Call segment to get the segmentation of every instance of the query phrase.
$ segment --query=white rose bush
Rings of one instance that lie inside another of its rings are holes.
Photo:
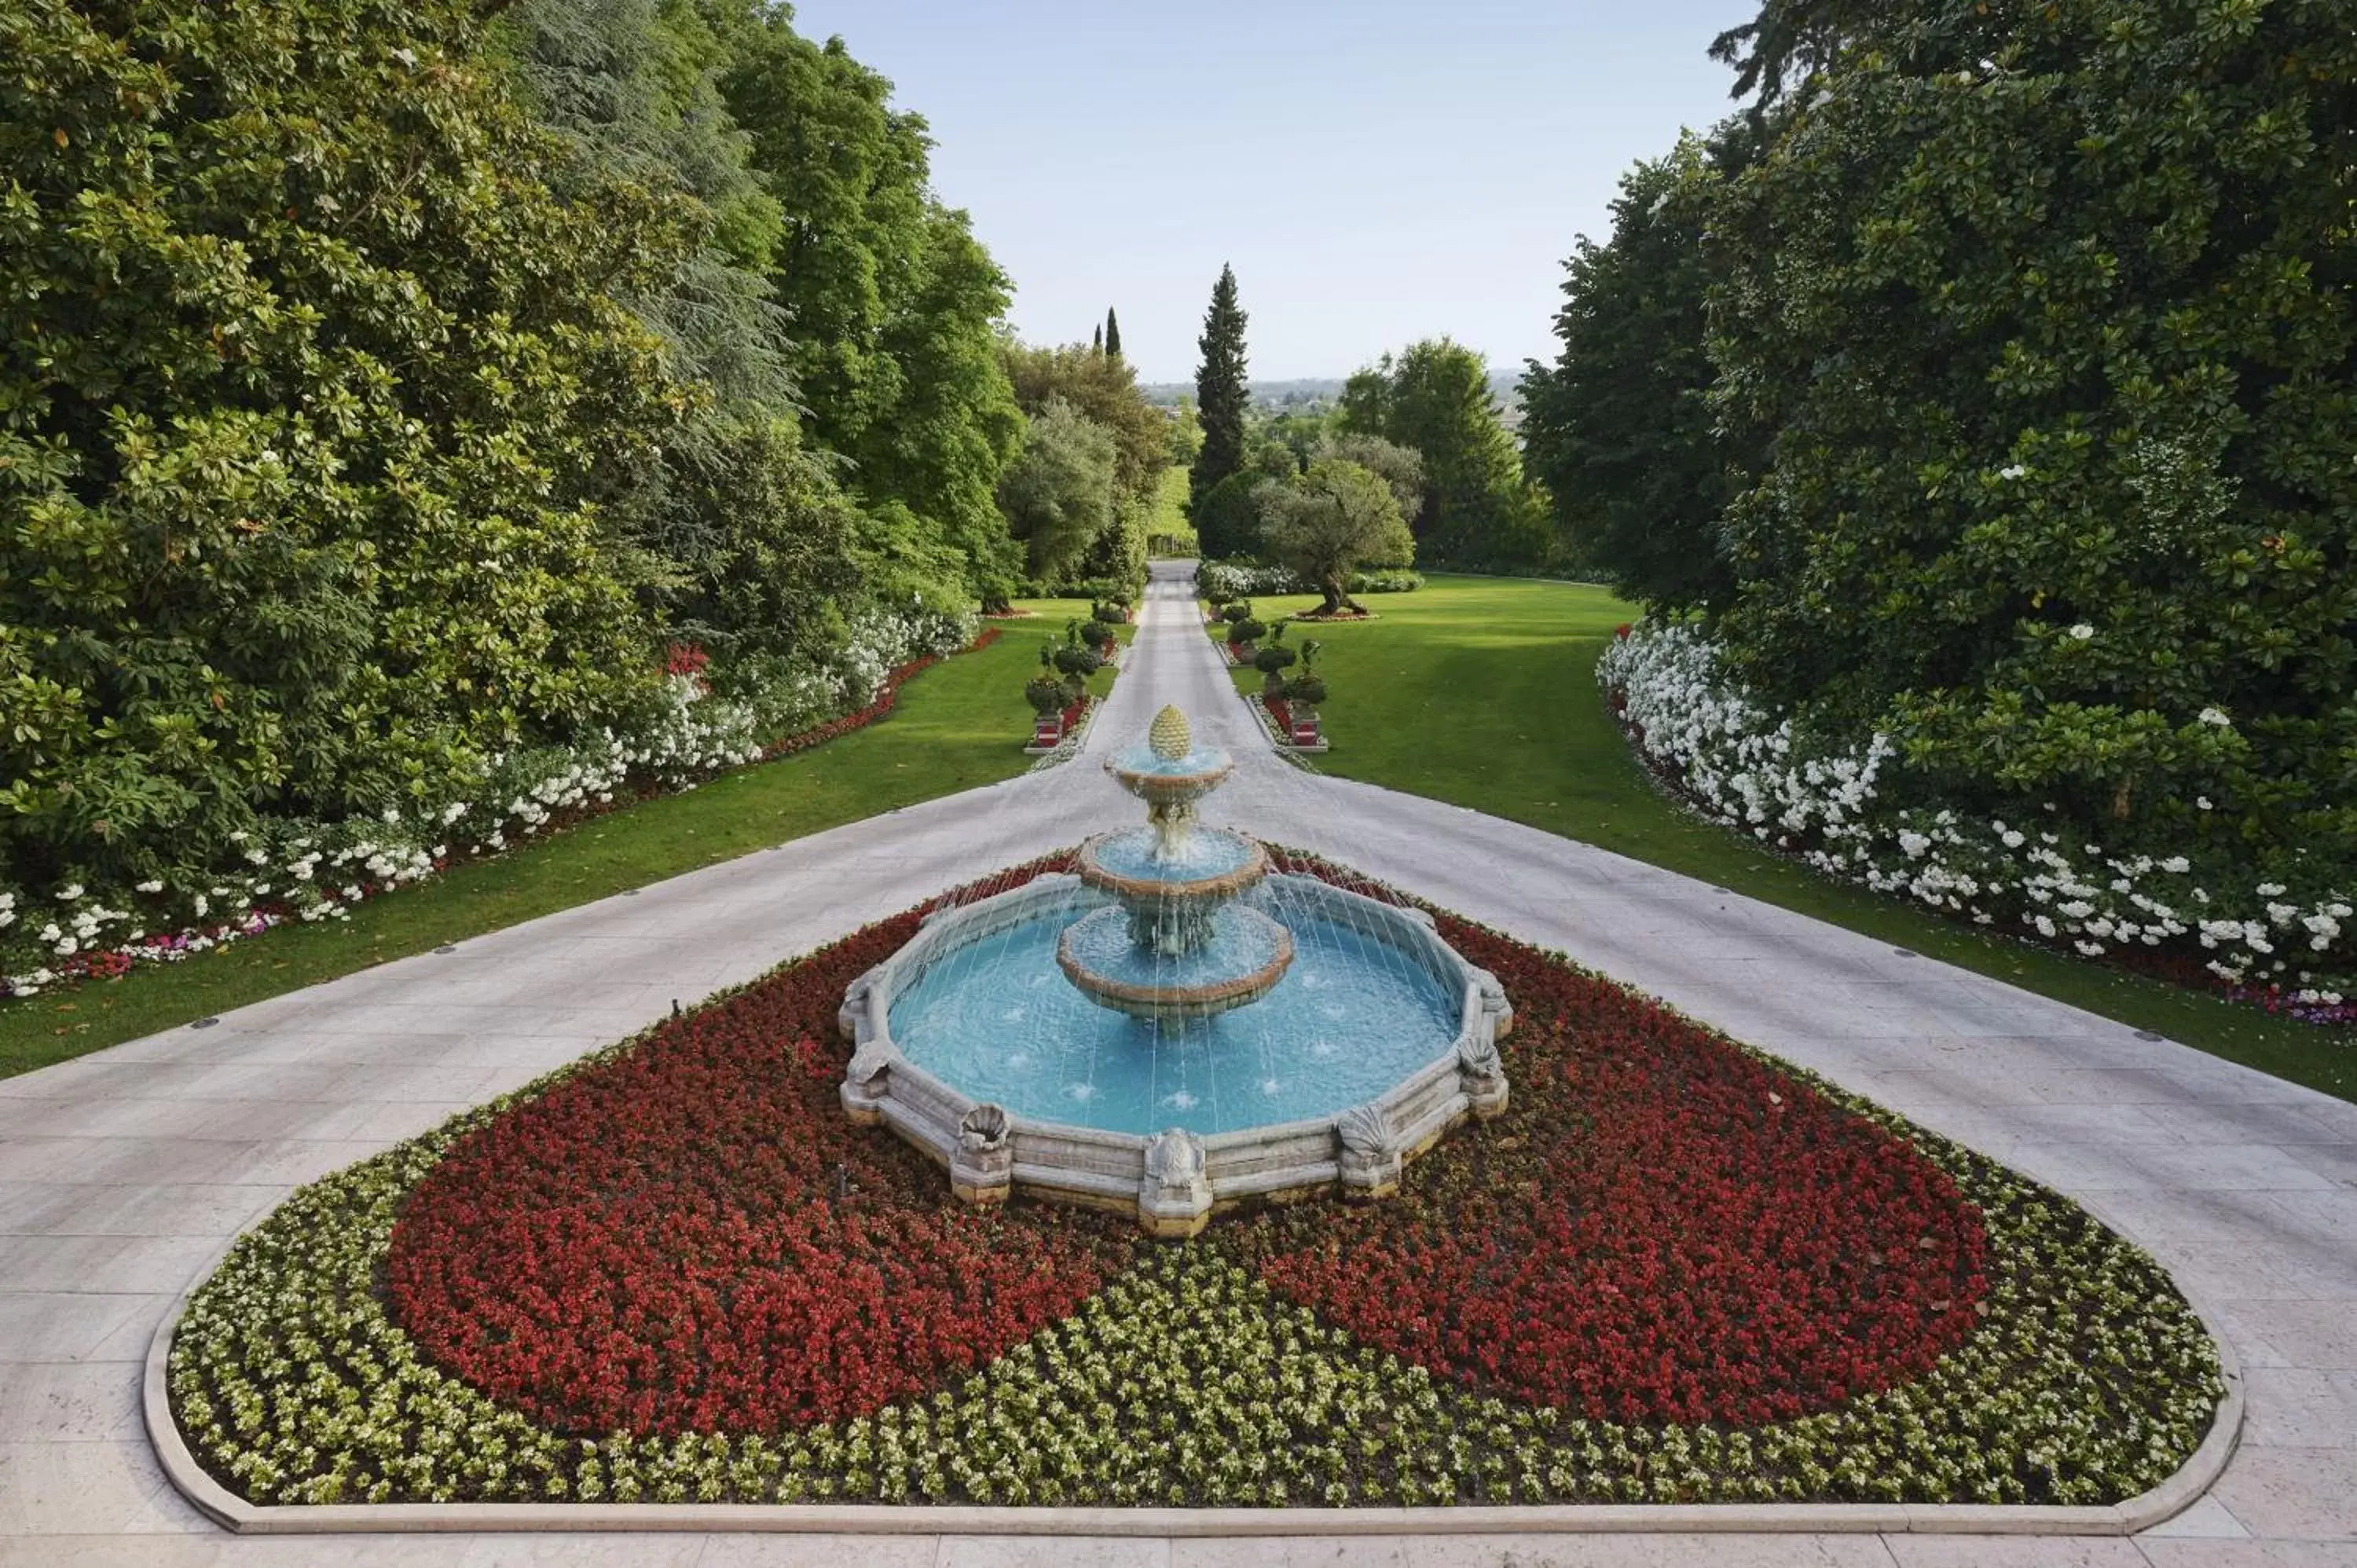
[[[1998,815],[1900,803],[1899,743],[1882,732],[1855,748],[1813,746],[1723,670],[1719,646],[1694,621],[1647,622],[1624,629],[1599,659],[1597,677],[1641,756],[1704,812],[1824,872],[1982,926],[2035,938],[2093,960],[2142,952],[2192,959],[2224,988],[2322,1023],[2357,1018],[2357,951],[2351,943],[2355,899],[2326,874],[2299,887],[2231,865],[2199,864],[2188,854],[2110,851],[2083,829],[2032,811]],[[2233,721],[2213,706],[2197,721],[2219,728]]]
[[[673,663],[623,719],[568,746],[528,747],[498,754],[447,798],[335,822],[263,817],[230,839],[238,854],[227,865],[181,866],[120,888],[95,888],[72,880],[44,890],[0,885],[0,998],[33,996],[79,978],[119,976],[137,963],[177,961],[287,921],[345,918],[352,904],[421,881],[455,860],[495,854],[626,796],[689,788],[719,771],[792,750],[873,718],[892,690],[894,672],[974,644],[981,625],[974,613],[916,610],[868,610],[823,659],[760,670],[737,691],[716,691],[703,678],[701,655]]]

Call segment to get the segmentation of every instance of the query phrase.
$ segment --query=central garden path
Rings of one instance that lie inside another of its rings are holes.
[[[2214,1564],[2221,1568],[2357,1564],[2357,1108],[1848,932],[1569,841],[1468,811],[1299,771],[1269,749],[1200,626],[1181,577],[1158,572],[1126,669],[1074,764],[883,815],[622,896],[0,1082],[0,1565],[414,1563],[1010,1564],[1561,1563]],[[140,1359],[179,1290],[295,1185],[358,1159],[801,950],[969,878],[1135,816],[1094,764],[1174,702],[1240,765],[1207,814],[1336,858],[1595,967],[2047,1181],[2151,1249],[2227,1332],[2244,1368],[2250,1406],[2241,1448],[2212,1493],[2173,1522],[2130,1541],[1951,1536],[1471,1537],[1285,1541],[703,1536],[237,1538],[220,1532],[171,1491],[140,1429]]]

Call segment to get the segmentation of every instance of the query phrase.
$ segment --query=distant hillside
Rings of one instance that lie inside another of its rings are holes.
[[[1265,410],[1293,409],[1305,411],[1337,401],[1345,384],[1344,377],[1279,380],[1254,380],[1249,383],[1252,403]],[[1523,371],[1518,368],[1495,370],[1491,374],[1491,396],[1499,409],[1519,415],[1519,385]],[[1181,382],[1145,383],[1142,389],[1148,401],[1158,405],[1174,406],[1195,394],[1192,381]]]

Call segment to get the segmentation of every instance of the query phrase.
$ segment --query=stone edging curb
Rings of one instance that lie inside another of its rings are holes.
[[[218,1255],[205,1264],[158,1325],[145,1356],[142,1403],[145,1427],[166,1477],[197,1509],[234,1532],[253,1534],[616,1531],[1164,1537],[1441,1535],[1514,1533],[1900,1533],[2128,1536],[2161,1523],[2193,1504],[2222,1473],[2238,1443],[2246,1406],[2238,1359],[2208,1311],[2186,1297],[2218,1352],[2225,1392],[2207,1435],[2185,1466],[2158,1486],[2120,1504],[2099,1506],[1807,1504],[1561,1505],[1340,1509],[1158,1509],[770,1504],[439,1504],[256,1505],[236,1497],[200,1466],[180,1435],[169,1407],[167,1369],[173,1337],[192,1295],[221,1262]]]

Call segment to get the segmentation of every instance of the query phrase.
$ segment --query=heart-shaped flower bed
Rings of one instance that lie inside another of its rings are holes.
[[[911,911],[301,1193],[239,1244],[192,1302],[169,1360],[172,1404],[195,1453],[228,1484],[256,1500],[723,1499],[1224,1504],[1816,1498],[2067,1502],[2116,1500],[2167,1476],[2198,1443],[2221,1391],[2207,1337],[2152,1262],[2054,1196],[1609,983],[1494,933],[1442,917],[1446,938],[1501,977],[1515,1004],[1508,1113],[1444,1142],[1410,1166],[1397,1197],[1363,1207],[1316,1202],[1222,1215],[1193,1242],[1149,1243],[1125,1219],[1028,1201],[992,1214],[956,1205],[942,1173],[898,1138],[844,1118],[834,1011],[847,983],[914,934]],[[992,878],[994,892],[1061,860]]]

